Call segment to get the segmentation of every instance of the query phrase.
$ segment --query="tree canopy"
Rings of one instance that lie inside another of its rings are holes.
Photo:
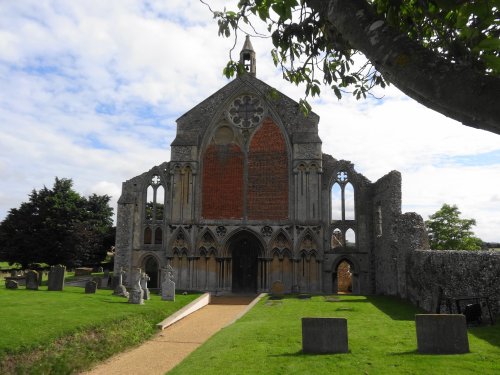
[[[425,221],[429,237],[431,249],[440,250],[481,250],[482,241],[475,236],[471,228],[476,225],[475,219],[463,219],[460,217],[461,213],[456,205],[450,205],[445,203],[437,212],[429,216],[429,220]]]
[[[339,99],[350,91],[357,99],[368,96],[374,87],[393,84],[406,94],[426,106],[467,125],[500,134],[500,107],[497,102],[500,95],[500,7],[497,0],[241,0],[237,4],[237,10],[211,11],[218,22],[219,35],[229,37],[241,31],[264,37],[271,37],[274,48],[271,52],[274,63],[282,69],[284,79],[296,84],[305,83],[305,100],[301,100],[301,106],[306,111],[311,110],[306,97],[320,95],[322,84],[331,88]],[[223,72],[229,77],[242,70],[242,66],[231,59]],[[256,17],[267,25],[267,33],[256,32],[255,23]],[[356,54],[363,54],[368,60],[361,63]]]
[[[29,197],[29,201],[21,204],[19,208],[11,209],[6,217],[0,224],[0,259],[12,263],[20,263],[25,268],[32,263],[63,264],[73,266],[96,264],[104,259],[107,251],[114,242],[112,227],[112,218],[113,210],[109,205],[110,197],[106,195],[101,196],[94,194],[88,197],[83,197],[72,189],[73,183],[71,179],[60,179],[56,178],[52,189],[45,187],[39,191],[33,190]]]

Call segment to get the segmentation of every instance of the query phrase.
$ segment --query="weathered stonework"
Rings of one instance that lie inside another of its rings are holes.
[[[416,214],[401,214],[401,174],[395,170],[373,183],[357,172],[350,161],[336,159],[322,152],[318,129],[319,116],[312,112],[305,117],[296,102],[256,78],[254,74],[244,74],[235,79],[177,119],[177,134],[171,145],[171,161],[163,163],[123,183],[122,194],[118,202],[115,273],[122,267],[127,272],[123,284],[130,285],[129,276],[133,268],[142,268],[150,277],[149,288],[159,288],[167,265],[173,266],[173,282],[177,291],[248,292],[269,291],[274,282],[281,281],[285,292],[334,293],[348,285],[354,294],[386,294],[408,298],[427,308],[432,280],[442,280],[446,292],[451,287],[443,273],[428,260],[423,272],[423,258],[437,259],[441,256],[434,252],[421,255],[418,249],[429,249],[423,219]],[[448,253],[451,265],[468,269],[478,261],[491,262],[494,257],[467,253],[471,264],[461,263],[461,257]],[[469,277],[484,285],[479,291],[498,296],[491,286],[492,275],[473,274],[472,269]]]

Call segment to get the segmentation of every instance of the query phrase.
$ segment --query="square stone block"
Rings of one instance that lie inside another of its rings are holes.
[[[467,328],[465,316],[461,314],[416,314],[416,327],[418,352],[424,354],[460,354],[469,352],[469,345],[467,333]]]
[[[312,354],[343,353],[348,353],[347,318],[302,318],[302,335],[303,353]]]

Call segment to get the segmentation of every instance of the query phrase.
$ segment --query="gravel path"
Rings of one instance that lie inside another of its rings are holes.
[[[220,329],[233,322],[247,307],[253,298],[217,297],[213,303],[204,307],[155,335],[153,338],[138,347],[119,354],[102,363],[90,371],[82,374],[86,375],[126,375],[130,374],[139,375],[146,375],[164,374],[175,366]]]

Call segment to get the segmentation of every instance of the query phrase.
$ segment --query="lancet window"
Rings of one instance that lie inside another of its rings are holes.
[[[356,226],[355,195],[355,191],[350,175],[347,171],[341,170],[336,174],[331,190],[331,226],[333,229],[331,233],[331,250],[352,248],[356,248]]]
[[[163,238],[162,223],[164,216],[165,189],[162,183],[162,181],[159,175],[156,174],[152,176],[146,189],[145,196],[144,215],[145,219],[144,226],[144,232],[143,243],[146,245],[161,245],[163,242]]]

